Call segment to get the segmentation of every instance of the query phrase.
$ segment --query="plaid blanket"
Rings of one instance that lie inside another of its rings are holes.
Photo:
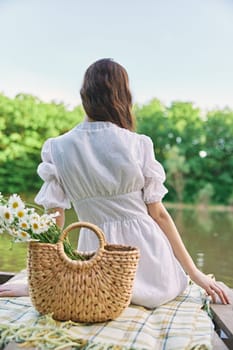
[[[206,311],[202,309],[205,297],[202,289],[194,284],[190,284],[184,293],[171,302],[152,310],[149,310],[142,307],[131,305],[116,319],[108,322],[91,324],[84,324],[68,322],[59,322],[52,320],[51,316],[40,316],[31,304],[29,297],[0,298],[0,347],[11,341],[21,342],[27,345],[36,346],[33,342],[33,338],[37,337],[36,349],[64,349],[70,346],[70,348],[86,350],[92,349],[105,350],[109,349],[122,350],[150,350],[154,349],[159,350],[177,350],[212,349],[211,340],[213,333],[213,329],[212,322]],[[54,340],[54,348],[52,343],[49,344],[49,337],[45,337],[42,329],[52,334],[51,338]],[[60,341],[64,338],[64,344],[55,342],[56,334]],[[59,330],[63,330],[63,335],[59,334]],[[36,329],[39,329],[37,335],[35,335]]]

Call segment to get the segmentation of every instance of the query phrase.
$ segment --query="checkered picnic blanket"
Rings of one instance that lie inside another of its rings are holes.
[[[74,346],[71,340],[70,345],[77,349],[88,350],[90,349],[101,350],[113,349],[118,350],[150,350],[154,349],[159,350],[177,350],[212,349],[211,342],[213,331],[213,327],[212,322],[206,311],[202,309],[204,301],[204,293],[202,289],[194,284],[190,284],[183,294],[178,297],[174,300],[163,305],[153,310],[149,310],[142,307],[131,305],[116,319],[112,321],[92,324],[68,323],[54,321],[51,327],[57,331],[62,327],[67,334],[74,340],[75,338],[80,340],[79,345]],[[29,297],[14,297],[10,298],[0,298],[0,343],[5,344],[9,341],[17,341],[17,333],[20,329],[21,337],[18,337],[18,341],[27,341],[23,338],[22,331],[34,327],[49,327],[49,316],[43,317],[33,308]],[[38,345],[37,349],[46,349],[45,337],[41,335],[41,343],[43,341],[43,345]],[[66,347],[57,347],[54,349],[62,349]],[[66,327],[63,325],[70,324]]]
[[[39,315],[32,305],[29,297],[0,298],[0,349],[10,341],[25,342],[25,346],[29,345],[33,346],[37,349],[63,349],[69,345],[81,350],[168,350],[177,350],[212,349],[211,340],[214,332],[212,322],[206,311],[202,309],[207,300],[202,289],[191,282],[185,292],[172,301],[152,310],[149,310],[139,306],[131,305],[115,320],[107,322],[91,324],[86,324],[54,321],[50,315],[43,316]],[[26,271],[23,271],[7,283],[25,283],[26,275]],[[33,343],[33,338],[37,338],[37,344]],[[56,346],[56,338],[59,342],[59,346]]]

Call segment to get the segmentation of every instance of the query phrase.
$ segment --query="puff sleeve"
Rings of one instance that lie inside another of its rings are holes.
[[[59,207],[65,209],[71,208],[70,201],[65,193],[59,178],[55,164],[53,163],[51,151],[51,140],[53,139],[48,139],[44,144],[42,148],[41,156],[42,160],[38,167],[37,172],[44,182],[40,190],[36,196],[34,200],[36,204],[42,205],[46,209],[54,208]]]
[[[155,159],[154,152],[153,143],[151,139],[143,134],[142,138],[142,142],[141,149],[143,153],[142,170],[144,177],[145,182],[143,190],[143,198],[145,203],[160,202],[168,191],[164,184],[163,184],[166,178],[165,172],[163,166]]]

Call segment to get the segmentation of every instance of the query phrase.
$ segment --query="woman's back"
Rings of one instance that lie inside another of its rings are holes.
[[[59,168],[59,172],[66,188],[71,192],[70,196],[74,201],[87,198],[87,197],[108,196],[123,194],[129,192],[141,190],[144,184],[144,179],[142,171],[142,160],[140,156],[140,135],[121,128],[109,122],[83,122],[70,132],[62,136],[52,140],[51,146],[51,150],[54,162]]]
[[[141,256],[135,282],[132,301],[145,306],[153,307],[163,303],[173,298],[185,289],[187,283],[187,279],[183,270],[173,254],[169,242],[159,227],[148,214],[146,202],[160,200],[167,191],[163,184],[165,177],[163,168],[154,158],[152,142],[148,137],[134,133],[108,122],[84,122],[66,134],[55,139],[51,139],[46,143],[44,152],[50,152],[48,158],[53,164],[53,174],[62,185],[65,193],[71,201],[80,220],[92,222],[102,228],[109,243],[133,245],[139,247]],[[82,229],[79,238],[79,250],[97,250],[99,241],[86,229]],[[43,172],[43,168],[49,169],[48,163],[43,162],[38,170]],[[60,200],[53,194],[52,202]],[[43,188],[41,189],[41,196],[43,199]],[[40,202],[40,193],[36,199]],[[155,272],[151,274],[151,266]],[[47,178],[52,177],[51,172]]]

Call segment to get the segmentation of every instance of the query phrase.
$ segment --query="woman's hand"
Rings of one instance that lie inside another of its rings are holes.
[[[207,295],[209,295],[214,303],[216,303],[219,296],[220,301],[224,304],[230,304],[230,302],[229,298],[227,294],[221,285],[213,279],[199,270],[197,268],[190,276],[191,280],[197,284],[201,287],[206,291]]]

